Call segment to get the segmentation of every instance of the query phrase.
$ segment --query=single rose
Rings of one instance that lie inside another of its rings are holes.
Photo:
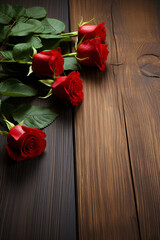
[[[46,136],[46,134],[42,131],[38,129],[34,128],[30,128],[25,126],[16,125],[9,131],[7,139],[8,145],[7,143],[6,148],[10,157],[14,160],[17,161],[21,161],[28,158],[33,158],[40,155],[43,151],[44,152],[46,145],[46,140],[44,139]]]
[[[105,62],[107,59],[108,54],[109,52],[107,48],[108,44],[101,44],[101,40],[100,38],[96,38],[94,39],[90,39],[86,40],[79,45],[77,49],[77,56],[79,59],[83,59],[85,60],[81,60],[80,63],[81,65],[94,66],[98,66],[101,71],[104,71],[106,67]],[[85,58],[87,59],[84,59]]]
[[[53,78],[54,75],[57,76],[61,75],[63,71],[64,60],[61,53],[61,48],[59,47],[56,49],[54,49],[50,51],[46,51],[35,54],[33,58],[32,65],[33,71],[38,75],[44,77],[49,77]]]
[[[82,101],[83,97],[83,86],[82,81],[80,77],[80,73],[75,71],[73,71],[67,76],[58,77],[54,82],[52,85],[52,90],[53,94],[59,98],[65,100],[67,100],[72,103],[71,104],[75,106],[79,105]]]
[[[78,30],[78,38],[80,41],[83,37],[83,40],[91,39],[96,37],[100,37],[102,42],[103,41],[107,40],[106,39],[106,30],[104,26],[105,23],[104,22],[97,25],[93,25],[87,24],[82,25]]]

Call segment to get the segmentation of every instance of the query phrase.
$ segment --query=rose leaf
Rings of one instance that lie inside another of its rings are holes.
[[[14,19],[15,19],[19,21],[25,21],[23,20],[27,21],[25,20],[29,18],[26,17],[26,9],[20,5],[16,4],[18,5],[13,6],[13,10],[14,14],[13,13]]]
[[[63,32],[65,29],[65,24],[63,22],[56,19],[50,18],[44,18],[46,19],[42,20],[42,23],[44,27],[44,29],[43,33],[57,34]]]
[[[47,13],[45,9],[46,8],[40,7],[39,7],[35,6],[37,7],[28,8],[26,11],[27,16],[30,18],[40,19],[45,17]]]
[[[13,9],[11,5],[7,4],[0,4],[0,23],[4,24],[8,24],[12,19],[13,15]]]
[[[15,60],[21,60],[33,55],[33,49],[31,43],[18,43],[20,44],[16,44],[13,48],[13,56]]]
[[[0,51],[0,52],[5,59],[9,60],[13,60],[14,59],[13,56],[13,52],[10,50],[6,50],[4,51]]]
[[[22,104],[14,111],[12,117],[13,115],[14,120],[18,122],[19,123],[23,121],[23,125],[28,127],[42,129],[46,127],[52,123],[56,118],[59,115],[55,113],[50,109],[45,107],[40,106],[36,106],[28,104]]]
[[[74,57],[64,57],[64,71],[69,70],[79,70],[78,62],[76,58]]]
[[[29,97],[37,95],[37,90],[32,88],[32,87],[29,86],[24,84],[20,81],[16,79],[12,78],[5,80],[4,81],[0,83],[0,94],[5,95],[3,96],[20,97]]]
[[[10,29],[8,25],[2,26],[4,25],[0,25],[0,42],[3,42],[7,37],[8,33]],[[0,14],[1,14],[1,13],[0,12]]]

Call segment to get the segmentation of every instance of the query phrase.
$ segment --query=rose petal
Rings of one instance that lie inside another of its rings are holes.
[[[8,154],[12,159],[19,162],[20,161],[24,160],[26,158],[22,156],[14,150],[7,144],[6,147]]]

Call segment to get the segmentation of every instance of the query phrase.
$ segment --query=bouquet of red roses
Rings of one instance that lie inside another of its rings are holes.
[[[104,42],[106,39],[106,30],[104,26],[104,22],[97,25],[90,24],[90,21],[86,22],[81,21],[78,27],[78,31],[64,33],[65,27],[64,23],[56,19],[48,18],[46,11],[43,7],[34,7],[26,9],[19,5],[12,6],[8,4],[0,4],[0,29],[1,33],[0,38],[1,48],[0,52],[1,56],[0,60],[1,66],[0,76],[1,80],[0,85],[0,94],[8,97],[3,97],[1,101],[0,116],[0,121],[3,127],[7,127],[9,131],[0,131],[1,135],[6,135],[8,144],[6,146],[9,156],[16,161],[20,161],[29,158],[33,158],[40,155],[45,149],[46,145],[45,134],[42,130],[54,121],[58,115],[50,109],[23,103],[14,105],[12,102],[12,97],[33,97],[39,95],[39,91],[34,86],[34,84],[26,84],[30,78],[40,84],[41,94],[43,94],[42,87],[45,85],[48,90],[44,96],[39,98],[46,99],[52,95],[61,100],[74,106],[80,105],[83,99],[83,83],[79,71],[84,66],[96,67],[103,71],[106,67],[105,61],[107,60],[108,52],[107,46]],[[75,52],[69,53],[63,53],[63,43],[72,41],[74,39]]]

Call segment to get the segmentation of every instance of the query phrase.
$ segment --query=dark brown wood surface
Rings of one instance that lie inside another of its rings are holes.
[[[74,32],[82,15],[86,21],[96,17],[93,23],[105,22],[107,30],[107,40],[110,52],[106,71],[102,73],[95,68],[90,70],[85,69],[83,73],[84,85],[84,100],[82,105],[75,114],[75,143],[77,190],[78,230],[80,239],[156,239],[160,239],[160,154],[159,148],[160,144],[160,136],[159,132],[160,122],[159,112],[160,108],[160,100],[159,93],[160,85],[159,76],[160,69],[159,58],[160,54],[158,12],[158,2],[147,0],[130,1],[126,0],[107,1],[103,0],[77,0],[79,1],[70,0],[70,8],[71,28]]]
[[[55,239],[60,240],[76,239],[76,225],[75,202],[74,177],[73,147],[72,114],[72,108],[61,105],[57,105],[57,109],[60,108],[60,115],[53,124],[46,128],[45,131],[47,135],[47,147],[45,153],[38,158],[31,160],[27,160],[20,163],[16,163],[10,160],[5,149],[6,141],[5,137],[0,137],[1,148],[0,159],[0,240],[44,240]],[[64,21],[66,25],[66,32],[70,31],[69,30],[68,2],[64,0],[44,1],[35,0],[29,1],[8,1],[1,1],[0,3],[20,4],[25,7],[38,6],[42,6],[46,7],[49,16]],[[52,106],[51,98],[46,104]],[[38,104],[43,104],[41,100],[35,103]]]

